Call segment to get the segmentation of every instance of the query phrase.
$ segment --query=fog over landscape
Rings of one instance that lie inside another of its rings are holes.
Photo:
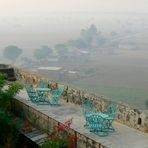
[[[0,0],[0,63],[12,63],[15,65],[36,73],[39,74],[38,67],[47,66],[53,66],[62,67],[63,71],[60,72],[60,77],[54,81],[56,81],[95,93],[101,95],[107,96],[107,97],[117,101],[121,101],[143,109],[148,109],[148,29],[148,1],[146,0],[97,0],[73,0],[57,0],[53,1],[49,0],[6,0],[4,1]],[[16,46],[22,50],[22,54],[14,61],[6,57],[3,53],[7,46],[11,46],[12,45]],[[77,76],[72,76],[68,78],[63,75],[64,71],[76,72]],[[42,75],[54,80],[54,78],[42,73]],[[44,55],[40,56],[46,50],[49,56]]]

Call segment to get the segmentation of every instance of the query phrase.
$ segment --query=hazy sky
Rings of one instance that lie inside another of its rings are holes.
[[[94,24],[104,32],[109,32],[114,30],[119,31],[123,27],[121,23],[122,21],[118,24],[117,19],[119,20],[123,18],[123,21],[125,18],[130,19],[127,21],[132,21],[131,18],[133,18],[133,24],[139,24],[134,20],[133,16],[137,16],[135,14],[131,16],[128,14],[124,16],[116,15],[109,16],[95,13],[95,12],[129,12],[148,13],[148,0],[0,0],[0,49],[4,49],[5,46],[10,45],[17,45],[25,49],[33,49],[37,48],[42,45],[46,45],[53,46],[58,43],[62,43],[67,41],[78,37],[81,29],[83,28],[87,28],[90,24]],[[141,16],[140,14],[140,22],[146,20],[147,15]],[[77,12],[79,13],[66,13],[71,11],[72,12]],[[60,12],[66,12],[62,16]],[[140,29],[143,27],[135,26]],[[83,11],[82,15],[78,14]],[[94,13],[89,13],[93,11]],[[73,16],[72,14],[77,14]],[[130,18],[127,17],[130,16]],[[144,19],[141,18],[144,17]]]
[[[111,11],[116,12],[148,12],[148,0],[0,0],[0,17],[11,16],[9,17],[22,16],[29,16],[27,15],[35,16],[33,15],[39,16],[45,14],[43,15],[47,15],[49,12],[66,11],[90,11],[109,12]]]

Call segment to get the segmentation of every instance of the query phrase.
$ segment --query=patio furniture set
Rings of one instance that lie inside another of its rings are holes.
[[[64,86],[62,86],[62,85],[58,87],[59,88],[53,91],[52,92],[51,88],[48,87],[48,83],[43,81],[39,82],[38,85],[40,87],[35,88],[30,84],[25,84],[26,90],[29,97],[32,102],[38,105],[44,105],[48,104],[56,106],[59,106],[60,105],[59,102],[61,96],[64,90]]]
[[[101,112],[97,112],[94,106],[94,101],[90,99],[86,98],[84,99],[82,99],[81,105],[83,114],[85,119],[86,123],[84,126],[90,130],[90,132],[92,132],[99,136],[107,136],[111,133],[116,131],[115,130],[113,126],[113,122],[115,119],[116,118],[117,106],[116,104],[109,104],[105,111]],[[58,106],[60,105],[59,101],[61,97],[64,90],[64,86],[59,86],[56,90],[52,91],[49,87],[47,82],[42,81],[38,83],[39,88],[34,88],[32,85],[28,84],[25,85],[27,93],[29,97],[32,102],[38,105],[44,105],[49,104],[53,106]],[[50,97],[49,95],[50,93]]]
[[[108,105],[105,111],[101,112],[97,112],[95,108],[94,109],[94,104],[93,100],[87,99],[83,99],[82,102],[82,106],[83,114],[85,118],[86,122],[85,127],[89,129],[90,131],[91,132],[92,132],[100,136],[108,136],[110,133],[115,132],[115,128],[113,126],[113,121],[115,120],[117,111],[117,105],[112,103],[113,104]]]

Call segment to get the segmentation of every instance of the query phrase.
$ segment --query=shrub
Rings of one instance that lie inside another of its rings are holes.
[[[23,87],[23,85],[21,83],[17,82],[9,82],[5,79],[6,77],[6,75],[0,73],[0,147],[11,147],[13,148],[18,138],[18,132],[17,132],[15,127],[14,124],[13,125],[10,117],[9,114],[11,100]]]
[[[10,82],[6,80],[5,79],[5,75],[0,73],[0,108],[1,110],[5,110],[5,111],[9,109],[11,100],[23,87],[22,83],[18,82]]]
[[[41,147],[42,148],[74,148],[75,146],[75,141],[76,141],[75,137],[68,132],[69,129],[72,123],[72,119],[69,120],[68,120],[63,124],[61,124],[59,125],[57,131],[55,127],[54,130],[50,133],[49,138]]]

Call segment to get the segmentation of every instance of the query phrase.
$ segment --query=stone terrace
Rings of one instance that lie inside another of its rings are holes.
[[[94,94],[89,93],[85,91],[77,89],[74,89],[67,85],[65,85],[64,92],[62,96],[62,99],[66,100],[68,102],[72,102],[70,103],[81,105],[81,100],[84,98],[88,98],[94,101],[95,107],[98,111],[104,111],[104,110],[108,105],[112,103],[116,103],[118,107],[118,109],[116,121],[117,121],[132,128],[134,128],[138,130],[143,132],[148,133],[148,112],[142,110],[134,107],[132,107],[127,104],[114,102],[102,96],[97,96]],[[57,83],[51,80],[49,80],[40,76],[33,74],[18,68],[14,67],[15,72],[18,78],[35,86],[37,86],[38,82],[44,80],[42,81],[47,81],[50,87],[53,88]]]
[[[80,105],[77,105],[72,103],[68,103],[63,100],[61,102],[62,105],[58,107],[52,107],[49,105],[36,105],[34,104],[30,101],[28,101],[28,96],[25,90],[22,90],[19,95],[13,100],[20,103],[18,104],[23,104],[27,105],[27,108],[31,108],[31,110],[34,110],[39,112],[40,114],[48,116],[48,118],[54,119],[54,120],[59,122],[60,123],[64,123],[64,121],[73,117],[73,123],[71,127],[71,129],[77,133],[77,139],[78,137],[77,144],[77,148],[93,147],[100,148],[148,148],[148,134],[143,133],[135,129],[131,128],[119,123],[115,122],[114,125],[116,132],[110,134],[109,136],[105,137],[100,137],[90,132],[89,131],[89,130],[84,127],[85,122],[82,113]],[[41,125],[46,126],[46,123]],[[99,143],[97,147],[97,144],[94,143]],[[41,120],[40,117],[39,120]],[[80,141],[81,138],[81,143]]]

